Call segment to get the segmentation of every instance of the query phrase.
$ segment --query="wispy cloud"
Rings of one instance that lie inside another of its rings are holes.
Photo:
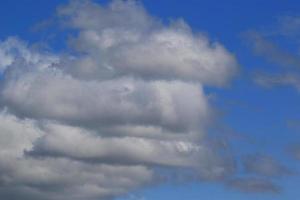
[[[243,38],[247,40],[250,47],[256,55],[260,56],[270,63],[275,64],[269,69],[265,70],[265,72],[254,73],[254,82],[261,86],[266,87],[283,86],[291,86],[299,90],[299,80],[300,58],[297,49],[299,49],[299,44],[300,28],[299,17],[295,16],[282,16],[279,17],[275,27],[260,32],[258,31],[248,31],[243,34]],[[275,42],[277,37],[284,38],[281,40],[286,40],[293,44],[293,48],[288,48],[283,44],[279,45],[279,44]],[[281,67],[279,72],[273,72],[279,69],[275,67]],[[273,69],[272,73],[269,72]],[[291,50],[294,48],[295,50]]]
[[[293,144],[289,146],[288,150],[292,157],[297,160],[300,160],[300,144]]]
[[[256,174],[261,176],[272,177],[276,177],[285,176],[291,174],[291,171],[285,166],[277,160],[270,156],[261,154],[256,154],[252,155],[248,155],[243,158],[243,163],[245,171],[249,173]]]
[[[300,77],[299,75],[294,73],[295,74],[290,73],[286,74],[274,74],[260,73],[256,73],[254,77],[254,80],[257,84],[266,88],[269,88],[277,86],[291,86],[298,90],[300,89]]]
[[[264,192],[279,193],[281,190],[281,188],[270,181],[266,179],[256,178],[237,178],[230,180],[228,183],[229,186],[233,188],[238,189],[245,192],[253,192],[266,193]]]
[[[270,41],[266,38],[260,33],[256,31],[248,31],[243,34],[245,39],[246,38],[249,42],[250,46],[256,54],[264,58],[269,61],[278,65],[282,67],[292,67],[299,68],[300,66],[300,59],[298,55],[294,53],[286,51],[274,43],[274,42]]]

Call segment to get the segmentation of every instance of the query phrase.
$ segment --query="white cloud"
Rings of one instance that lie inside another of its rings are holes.
[[[126,193],[129,189],[133,189],[149,182],[152,178],[152,171],[145,166],[137,165],[111,165],[103,163],[93,164],[87,164],[83,162],[75,161],[65,158],[48,158],[46,157],[39,159],[32,158],[24,155],[24,151],[29,151],[33,146],[37,139],[48,134],[53,137],[56,133],[46,131],[41,129],[31,120],[21,120],[3,111],[0,116],[0,124],[1,130],[0,139],[1,143],[0,150],[0,182],[3,187],[15,188],[16,193],[24,187],[28,187],[35,191],[44,192],[45,197],[53,192],[52,190],[56,191],[54,195],[51,199],[77,199],[88,198],[109,197]],[[91,145],[84,142],[80,144],[71,141],[76,138],[69,137],[68,140],[58,141],[57,145],[61,144],[64,145],[72,144],[73,145]],[[70,136],[70,132],[63,132],[65,137]],[[70,192],[68,196],[64,197],[66,191]],[[1,192],[0,196],[4,197]],[[65,144],[60,142],[68,142]]]
[[[20,62],[15,68],[6,73],[9,78],[4,80],[1,92],[2,101],[8,108],[22,116],[49,119],[60,120],[68,123],[89,126],[97,126],[121,124],[133,124],[156,125],[172,129],[195,129],[204,124],[210,113],[210,109],[201,87],[195,84],[187,83],[176,81],[169,82],[165,81],[146,82],[129,78],[114,79],[103,81],[84,81],[75,79],[67,75],[62,74],[61,71],[49,69],[44,70],[20,71]]]
[[[34,50],[27,44],[13,37],[0,43],[0,60],[1,77],[0,102],[4,111],[0,116],[0,182],[6,189],[0,191],[0,198],[11,196],[16,199],[20,198],[16,193],[31,199],[110,199],[151,183],[160,171],[155,168],[180,169],[187,169],[203,180],[207,179],[220,180],[234,172],[235,164],[231,156],[212,145],[208,145],[206,139],[206,128],[213,123],[214,110],[211,106],[203,88],[206,84],[221,86],[225,85],[235,73],[237,66],[234,56],[218,43],[210,42],[207,37],[193,32],[182,20],[166,25],[148,14],[140,4],[134,1],[114,1],[105,7],[86,1],[74,1],[58,10],[64,25],[74,28],[79,33],[69,42],[76,52],[62,55]]]
[[[88,53],[86,55],[67,62],[64,67],[75,76],[90,79],[100,79],[118,76],[130,75],[147,79],[174,79],[198,81],[201,83],[217,85],[224,85],[234,75],[237,69],[237,64],[234,56],[230,53],[220,44],[216,42],[211,42],[203,35],[199,33],[195,34],[182,20],[176,21],[169,25],[164,25],[156,19],[150,16],[137,4],[132,1],[127,2],[119,1],[113,1],[106,9],[90,2],[83,4],[76,2],[60,9],[60,15],[64,17],[68,25],[79,30],[79,35],[71,40],[71,45],[81,52]]]

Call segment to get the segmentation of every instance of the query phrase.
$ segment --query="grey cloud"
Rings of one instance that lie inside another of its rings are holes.
[[[298,74],[294,73],[275,74],[259,73],[257,73],[254,77],[254,82],[261,86],[266,87],[264,88],[269,88],[277,86],[289,86],[293,87],[298,90],[300,89],[300,78]]]
[[[42,55],[26,50],[26,46],[17,40],[14,40],[12,47],[20,54],[19,59],[14,61],[4,73],[1,90],[1,103],[11,111],[22,117],[57,120],[72,124],[92,127],[96,127],[108,125],[132,124],[137,125],[141,124],[149,126],[159,126],[174,130],[199,129],[200,126],[204,127],[211,116],[212,110],[203,91],[201,84],[191,83],[176,80],[172,81],[159,80],[151,81],[146,81],[129,77],[124,77],[107,80],[85,80],[77,79],[65,73],[59,68],[54,67],[58,61],[55,56]]]
[[[286,121],[286,125],[289,129],[294,131],[298,131],[300,126],[300,121],[297,119],[289,119],[287,120]]]
[[[58,56],[51,54],[47,52],[39,52],[30,48],[27,43],[15,37],[9,37],[4,41],[0,41],[0,71],[1,73],[5,73],[5,72],[9,66],[16,62],[24,62],[29,63],[32,65],[39,66],[39,68],[43,68],[48,67],[52,64],[57,63],[59,60]]]
[[[101,197],[111,197],[124,194],[129,190],[148,183],[152,180],[152,171],[146,167],[140,165],[128,166],[124,165],[118,166],[103,163],[95,164],[90,164],[82,162],[74,161],[64,158],[58,158],[54,159],[50,158],[36,159],[30,157],[24,156],[23,151],[29,151],[33,146],[33,141],[46,134],[36,126],[33,120],[20,120],[13,116],[4,112],[0,115],[1,121],[0,120],[1,132],[0,137],[2,143],[0,149],[0,182],[2,188],[8,188],[0,194],[1,198],[5,197],[6,193],[13,189],[15,193],[26,193],[25,197],[33,195],[37,197],[42,196],[44,200],[48,195],[50,199],[81,199],[85,197],[95,199]]]
[[[77,162],[64,159],[44,159],[40,160],[36,159],[28,159],[16,160],[10,165],[10,169],[6,171],[6,175],[7,179],[4,183],[5,187],[21,186],[30,188],[46,197],[50,197],[50,199],[80,199],[85,198],[89,199],[106,198],[110,198],[125,194],[129,191],[147,185],[152,179],[152,171],[143,166],[119,166],[103,164],[96,165],[96,164],[91,165],[83,162]]]
[[[281,163],[270,156],[259,154],[254,154],[256,155],[251,155],[244,157],[243,162],[244,167],[246,171],[246,172],[264,176],[274,177],[285,176],[283,175],[288,175],[290,174],[290,170],[289,170],[282,164]]]
[[[294,39],[295,39],[299,40],[300,32],[300,18],[298,15],[294,16],[290,15],[291,16],[282,16],[278,18],[278,29],[279,30],[275,31],[282,35],[289,37],[291,37]]]
[[[237,70],[237,63],[233,55],[226,50],[221,44],[214,42],[210,42],[204,35],[198,34],[194,34],[188,26],[182,21],[178,21],[166,26],[156,19],[148,15],[140,6],[131,1],[126,2],[118,1],[114,1],[106,8],[101,7],[92,3],[81,4],[76,2],[66,7],[60,7],[58,14],[65,19],[65,23],[79,31],[78,37],[73,38],[70,42],[78,51],[88,54],[65,62],[63,68],[76,77],[88,79],[103,79],[118,76],[130,75],[147,79],[174,79],[198,81],[202,83],[222,86],[234,75]]]
[[[10,78],[5,78],[2,84],[1,97],[2,103],[10,109],[21,116],[39,118],[59,120],[73,124],[88,126],[94,126],[122,124],[135,124],[156,125],[172,129],[182,130],[189,129],[198,129],[209,117],[210,113],[210,109],[201,87],[195,84],[185,83],[178,81],[168,82],[162,81],[146,82],[129,78],[119,79],[114,79],[100,82],[94,81],[83,81],[74,79],[66,75],[62,75],[58,70],[30,71],[29,73],[23,72],[18,72],[18,67],[16,72],[12,69],[6,75]],[[22,78],[17,77],[22,74]],[[18,63],[17,67],[21,65]]]
[[[293,144],[295,145],[290,145],[292,146],[288,148],[290,149],[288,149],[293,158],[297,160],[300,160],[300,145],[298,144]]]
[[[228,182],[228,186],[240,190],[244,192],[252,192],[265,193],[265,192],[269,193],[269,192],[273,193],[277,193],[281,191],[281,188],[270,181],[265,179],[248,177],[246,178],[236,178],[229,181]]]
[[[282,47],[274,42],[274,39],[281,38],[288,41],[293,43],[296,48],[298,48],[299,40],[299,33],[300,23],[299,16],[280,16],[277,21],[274,27],[269,27],[269,29],[262,32],[253,31],[249,31],[244,34],[245,38],[248,40],[251,47],[256,54],[264,58],[268,61],[282,67],[279,73],[273,74],[269,72],[263,73],[259,73],[254,75],[254,81],[261,86],[265,87],[282,86],[291,86],[298,90],[299,90],[299,72],[300,60],[299,56],[297,52],[291,50],[287,50]]]
[[[300,58],[292,53],[286,51],[282,49],[274,43],[265,38],[264,37],[263,35],[255,31],[249,31],[244,34],[245,38],[246,38],[251,42],[249,42],[255,53],[263,57],[269,61],[279,65],[283,67],[294,67],[299,68],[300,66]]]
[[[65,200],[71,199],[80,200],[111,199],[137,189],[154,183],[160,168],[175,170],[186,170],[203,180],[216,180],[222,182],[236,171],[235,162],[230,152],[225,148],[210,145],[206,136],[208,126],[212,125],[215,113],[203,88],[207,85],[225,86],[237,70],[237,63],[233,55],[219,43],[209,41],[207,37],[193,32],[187,24],[180,20],[166,25],[148,14],[137,1],[113,1],[104,7],[89,1],[72,1],[58,9],[58,15],[64,27],[75,29],[78,35],[74,35],[70,43],[70,51],[63,55],[46,52],[36,49],[16,38],[10,38],[0,43],[0,101],[2,109],[0,116],[0,198],[5,198],[13,193],[18,194],[30,199]],[[11,199],[19,199],[19,195],[13,195]]]
[[[28,155],[42,157],[67,157],[78,160],[82,160],[99,163],[109,163],[117,165],[123,164],[128,165],[135,165],[142,164],[150,166],[154,166],[182,168],[189,168],[195,171],[198,175],[204,179],[217,179],[229,175],[235,170],[234,162],[224,155],[218,154],[215,148],[209,147],[205,144],[199,144],[191,142],[162,140],[158,139],[153,139],[130,137],[111,137],[105,138],[94,135],[82,129],[58,125],[49,125],[47,134],[36,141],[32,150],[27,151]]]

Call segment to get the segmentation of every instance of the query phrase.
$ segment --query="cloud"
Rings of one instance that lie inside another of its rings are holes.
[[[269,193],[269,192],[273,193],[277,193],[281,191],[281,188],[270,181],[265,179],[248,177],[249,178],[237,178],[233,179],[228,182],[228,186],[246,192],[248,192]]]
[[[243,162],[244,167],[246,172],[268,177],[277,177],[286,175],[290,174],[290,171],[282,164],[281,163],[270,156],[258,154],[254,154],[256,155],[251,155],[244,157]]]
[[[259,85],[266,88],[269,88],[277,86],[289,86],[293,87],[298,90],[300,89],[300,78],[298,75],[298,74],[293,73],[276,74],[258,73],[254,76],[254,82]]]
[[[67,30],[74,29],[76,33],[69,42],[70,48],[63,54],[35,49],[19,39],[11,37],[0,43],[0,102],[2,110],[0,117],[0,198],[48,199],[52,200],[111,199],[142,187],[153,184],[163,169],[190,171],[197,179],[223,182],[236,171],[235,162],[232,155],[220,146],[208,144],[207,128],[214,123],[215,109],[211,106],[208,96],[203,88],[207,85],[224,86],[231,80],[237,70],[237,62],[232,54],[217,42],[212,42],[202,34],[194,33],[189,26],[180,20],[165,25],[147,13],[140,3],[133,1],[113,1],[105,7],[89,1],[72,1],[58,9],[58,18]]]
[[[291,37],[294,39],[299,39],[300,27],[300,17],[296,15],[292,16],[293,15],[288,15],[286,16],[282,16],[278,18],[278,28],[277,32],[282,35],[289,37]]]
[[[48,158],[36,159],[24,156],[24,151],[29,151],[33,146],[35,141],[47,133],[40,129],[33,120],[21,120],[3,111],[0,116],[1,120],[1,132],[0,136],[1,140],[0,155],[0,181],[2,188],[7,188],[0,193],[1,198],[10,196],[9,191],[24,193],[25,197],[33,195],[37,199],[39,195],[44,198],[48,196],[51,199],[81,199],[80,196],[88,198],[94,198],[117,195],[134,188],[140,185],[149,182],[152,178],[152,171],[144,166],[115,166],[102,163],[95,165],[87,164],[83,162],[79,162],[65,158],[54,159]],[[69,194],[67,197],[63,197],[65,192]]]
[[[274,43],[265,38],[263,35],[258,32],[254,31],[249,31],[245,33],[244,34],[245,38],[248,40],[251,47],[256,54],[260,56],[273,63],[283,67],[292,67],[299,68],[300,66],[300,61],[299,57],[295,54],[286,51],[281,48]]]
[[[268,61],[281,67],[282,68],[279,73],[272,73],[268,72],[260,73],[255,73],[253,77],[254,82],[259,85],[263,87],[268,88],[278,86],[291,86],[299,90],[299,74],[298,69],[300,65],[300,61],[299,56],[295,53],[284,50],[284,49],[271,40],[272,36],[284,36],[285,39],[290,39],[292,38],[294,43],[295,43],[292,35],[295,35],[297,23],[297,20],[287,16],[279,18],[278,26],[276,30],[271,33],[267,34],[263,34],[256,31],[249,31],[244,34],[245,38],[249,41],[250,46],[256,54],[264,58]],[[291,20],[291,24],[287,23]]]
[[[300,145],[298,144],[293,144],[295,145],[291,145],[291,148],[290,146],[289,151],[293,158],[297,160],[300,160]]]
[[[139,125],[160,126],[175,130],[197,129],[209,118],[210,110],[207,100],[200,85],[178,81],[167,82],[163,81],[147,82],[130,78],[113,79],[102,81],[84,81],[75,79],[56,70],[49,69],[33,71],[20,71],[19,67],[22,63],[18,63],[14,71],[13,67],[6,75],[10,79],[5,79],[3,83],[3,87],[1,91],[2,101],[9,109],[22,116],[44,119],[54,119],[68,123],[86,126],[109,126],[126,124]],[[22,77],[17,77],[22,73]],[[29,94],[31,98],[27,98]],[[183,109],[182,105],[186,105]]]
[[[191,142],[177,141],[170,141],[132,137],[99,137],[92,134],[81,129],[57,125],[50,125],[46,128],[49,132],[44,136],[36,140],[33,150],[27,151],[28,155],[40,157],[66,157],[87,162],[96,163],[107,163],[117,165],[141,165],[167,167],[188,168],[195,170],[199,177],[206,179],[214,179],[229,175],[234,169],[234,165],[232,165],[231,160],[227,160],[219,155],[206,145]]]
[[[70,61],[66,61],[65,67],[68,72],[77,77],[88,79],[103,79],[118,76],[124,76],[129,75],[145,79],[175,79],[189,81],[197,81],[202,83],[222,86],[230,80],[237,70],[237,63],[233,55],[226,50],[222,45],[216,42],[211,42],[203,35],[193,33],[190,27],[181,20],[175,21],[168,25],[164,25],[158,20],[148,15],[141,5],[131,2],[114,1],[106,8],[90,2],[82,3],[75,1],[68,6],[59,8],[59,14],[67,25],[79,31],[78,37],[73,38],[69,44],[77,50],[87,54]]]

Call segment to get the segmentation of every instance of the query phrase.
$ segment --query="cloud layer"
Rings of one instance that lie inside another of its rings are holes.
[[[223,86],[228,83],[237,70],[237,63],[233,55],[219,43],[211,42],[203,35],[193,32],[190,27],[181,20],[166,24],[149,15],[140,4],[134,1],[114,1],[104,7],[89,1],[71,1],[71,3],[59,8],[57,14],[60,21],[66,29],[74,29],[76,33],[69,42],[69,53],[62,55],[32,49],[27,43],[15,38],[10,38],[0,43],[0,66],[1,74],[0,101],[2,109],[0,116],[0,198],[20,199],[20,195],[26,199],[72,200],[81,199],[111,199],[157,181],[162,174],[160,169],[187,169],[193,172],[195,177],[204,180],[221,180],[235,172],[235,164],[230,154],[216,146],[208,145],[206,128],[213,123],[214,111],[203,89],[204,85]]]

